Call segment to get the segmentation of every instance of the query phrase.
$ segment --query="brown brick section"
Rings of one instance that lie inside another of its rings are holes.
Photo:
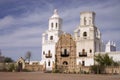
[[[75,72],[76,58],[76,44],[71,35],[69,34],[62,34],[59,39],[56,45],[56,57],[55,64],[55,68],[61,72]]]

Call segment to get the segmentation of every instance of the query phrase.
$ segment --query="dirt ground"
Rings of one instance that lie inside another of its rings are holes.
[[[101,75],[87,74],[66,74],[52,73],[48,73],[34,72],[0,72],[0,80],[120,80],[120,74],[118,75]]]

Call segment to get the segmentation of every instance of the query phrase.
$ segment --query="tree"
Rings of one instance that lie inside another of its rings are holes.
[[[94,60],[95,60],[97,64],[96,64],[92,66],[91,65],[91,70],[95,73],[100,73],[104,72],[105,67],[108,66],[115,66],[120,65],[111,58],[113,57],[109,57],[108,54],[102,54],[104,55],[99,54],[97,55],[95,55]]]
[[[99,64],[97,65],[105,66],[109,66],[113,65],[114,62],[112,58],[107,55],[109,54],[103,54],[105,55],[97,54],[99,55],[95,56],[94,60],[95,58],[95,61]]]
[[[31,54],[31,53],[32,52],[28,51],[25,56],[25,61],[27,58],[30,63]]]
[[[4,60],[5,64],[7,61],[7,63],[14,62],[14,60],[10,59],[12,58],[6,57]]]

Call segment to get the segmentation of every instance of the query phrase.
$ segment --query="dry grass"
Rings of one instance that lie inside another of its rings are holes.
[[[33,72],[0,72],[0,80],[120,80],[120,75],[100,75],[86,74],[65,74],[51,73],[47,73]]]

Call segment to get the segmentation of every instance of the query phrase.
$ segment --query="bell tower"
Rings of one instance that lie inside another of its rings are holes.
[[[96,24],[94,22],[95,20],[95,13],[93,12],[83,12],[79,14],[81,15],[80,18],[80,26],[89,26],[87,25],[91,26]]]
[[[41,63],[45,66],[46,71],[51,71],[53,67],[53,65],[55,62],[55,56],[56,52],[55,47],[60,35],[62,34],[62,20],[58,14],[58,13],[57,9],[55,9],[53,14],[49,19],[49,23],[48,30],[45,31],[42,35],[42,59]]]
[[[62,20],[58,14],[57,8],[56,10],[55,8],[54,13],[49,19],[49,30],[61,30],[62,22]]]
[[[94,59],[93,59],[95,51],[96,52],[101,52],[101,35],[99,30],[95,25],[95,13],[93,12],[81,12],[80,15],[80,23],[79,27],[75,29],[74,33],[74,37],[76,41],[76,47],[77,45],[76,51],[77,53],[76,54],[78,58],[77,61],[77,66],[79,63],[84,66],[89,66],[94,64]]]

